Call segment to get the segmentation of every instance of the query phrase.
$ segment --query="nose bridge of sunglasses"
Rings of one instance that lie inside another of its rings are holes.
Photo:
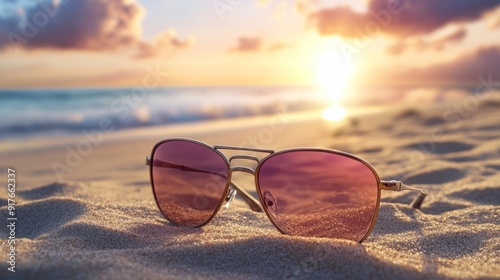
[[[230,167],[230,172],[234,172],[237,171],[249,173],[253,175],[255,174],[255,170],[260,160],[259,158],[255,156],[245,155],[234,155],[229,158]],[[245,163],[245,165],[242,164]],[[251,165],[248,164],[250,163]]]
[[[234,154],[229,157],[230,168],[229,172],[239,171],[249,173],[255,176],[255,171],[260,161],[260,158],[256,156],[250,155]],[[216,150],[223,150],[228,151],[231,153],[237,153],[244,152],[260,154],[273,154],[274,150],[258,148],[244,147],[235,146],[215,145],[214,148]],[[236,161],[240,162],[242,160],[246,160],[247,164],[250,160],[254,162],[252,167],[241,165],[237,165]]]

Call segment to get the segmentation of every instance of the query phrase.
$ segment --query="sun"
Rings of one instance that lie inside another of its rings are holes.
[[[345,100],[353,74],[354,67],[351,61],[342,51],[338,46],[342,39],[338,38],[332,38],[332,40],[327,41],[318,52],[319,54],[316,59],[316,79],[317,84],[320,88],[322,96],[324,96],[329,107],[323,110],[322,114],[323,118],[329,121],[339,121],[344,119],[348,112],[341,106],[342,100]]]
[[[338,105],[332,105],[324,110],[322,114],[323,118],[329,121],[339,121],[344,119],[345,118],[347,114],[346,110],[342,107]]]
[[[316,76],[318,85],[319,85],[331,102],[337,102],[347,89],[352,70],[349,62],[341,51],[334,49],[323,52],[323,53],[318,56],[316,70]]]

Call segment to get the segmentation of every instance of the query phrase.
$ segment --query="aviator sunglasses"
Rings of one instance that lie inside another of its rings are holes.
[[[150,156],[146,157],[146,163],[149,167],[151,184],[156,203],[166,219],[175,225],[187,227],[200,227],[206,225],[216,214],[221,207],[229,207],[237,192],[253,211],[265,212],[277,230],[284,234],[307,237],[322,237],[344,239],[361,242],[368,237],[375,223],[380,206],[381,190],[395,191],[408,190],[421,192],[410,205],[415,209],[419,209],[426,196],[426,191],[408,186],[399,181],[382,181],[375,169],[366,161],[356,156],[340,151],[317,148],[297,148],[278,151],[254,148],[226,146],[212,146],[196,140],[179,138],[161,140],[154,146]],[[237,171],[254,174],[258,201],[232,180],[232,174]],[[256,156],[236,154],[228,159],[220,150],[245,151],[263,154],[261,158]],[[255,161],[257,165],[255,169],[236,165],[235,160]]]

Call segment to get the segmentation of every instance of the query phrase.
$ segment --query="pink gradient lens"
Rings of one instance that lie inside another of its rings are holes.
[[[378,176],[369,167],[359,160],[344,155],[326,151],[312,150],[301,150],[279,153],[268,158],[262,162],[257,175],[258,191],[266,211],[273,222],[285,233],[291,235],[311,237],[324,237],[345,239],[360,241],[366,236],[375,218],[379,199]]]
[[[151,175],[154,195],[159,208],[168,219],[178,225],[185,226],[199,226],[210,220],[215,213],[222,201],[226,187],[228,172],[228,165],[223,157],[211,148],[200,143],[181,140],[174,140],[160,143],[153,152],[151,163]]]

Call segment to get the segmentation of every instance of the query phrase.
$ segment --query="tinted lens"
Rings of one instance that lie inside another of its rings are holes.
[[[159,208],[167,218],[178,225],[187,226],[199,226],[209,220],[215,213],[222,200],[226,186],[228,171],[228,166],[223,157],[209,147],[202,144],[180,140],[163,142],[153,151],[151,174],[154,195]]]
[[[367,234],[376,215],[379,192],[378,187],[378,181],[375,173],[362,162],[340,154],[322,151],[290,151],[275,155],[262,162],[257,176],[258,188],[262,202],[268,214],[275,224],[286,234],[301,236],[339,238],[360,241]]]

